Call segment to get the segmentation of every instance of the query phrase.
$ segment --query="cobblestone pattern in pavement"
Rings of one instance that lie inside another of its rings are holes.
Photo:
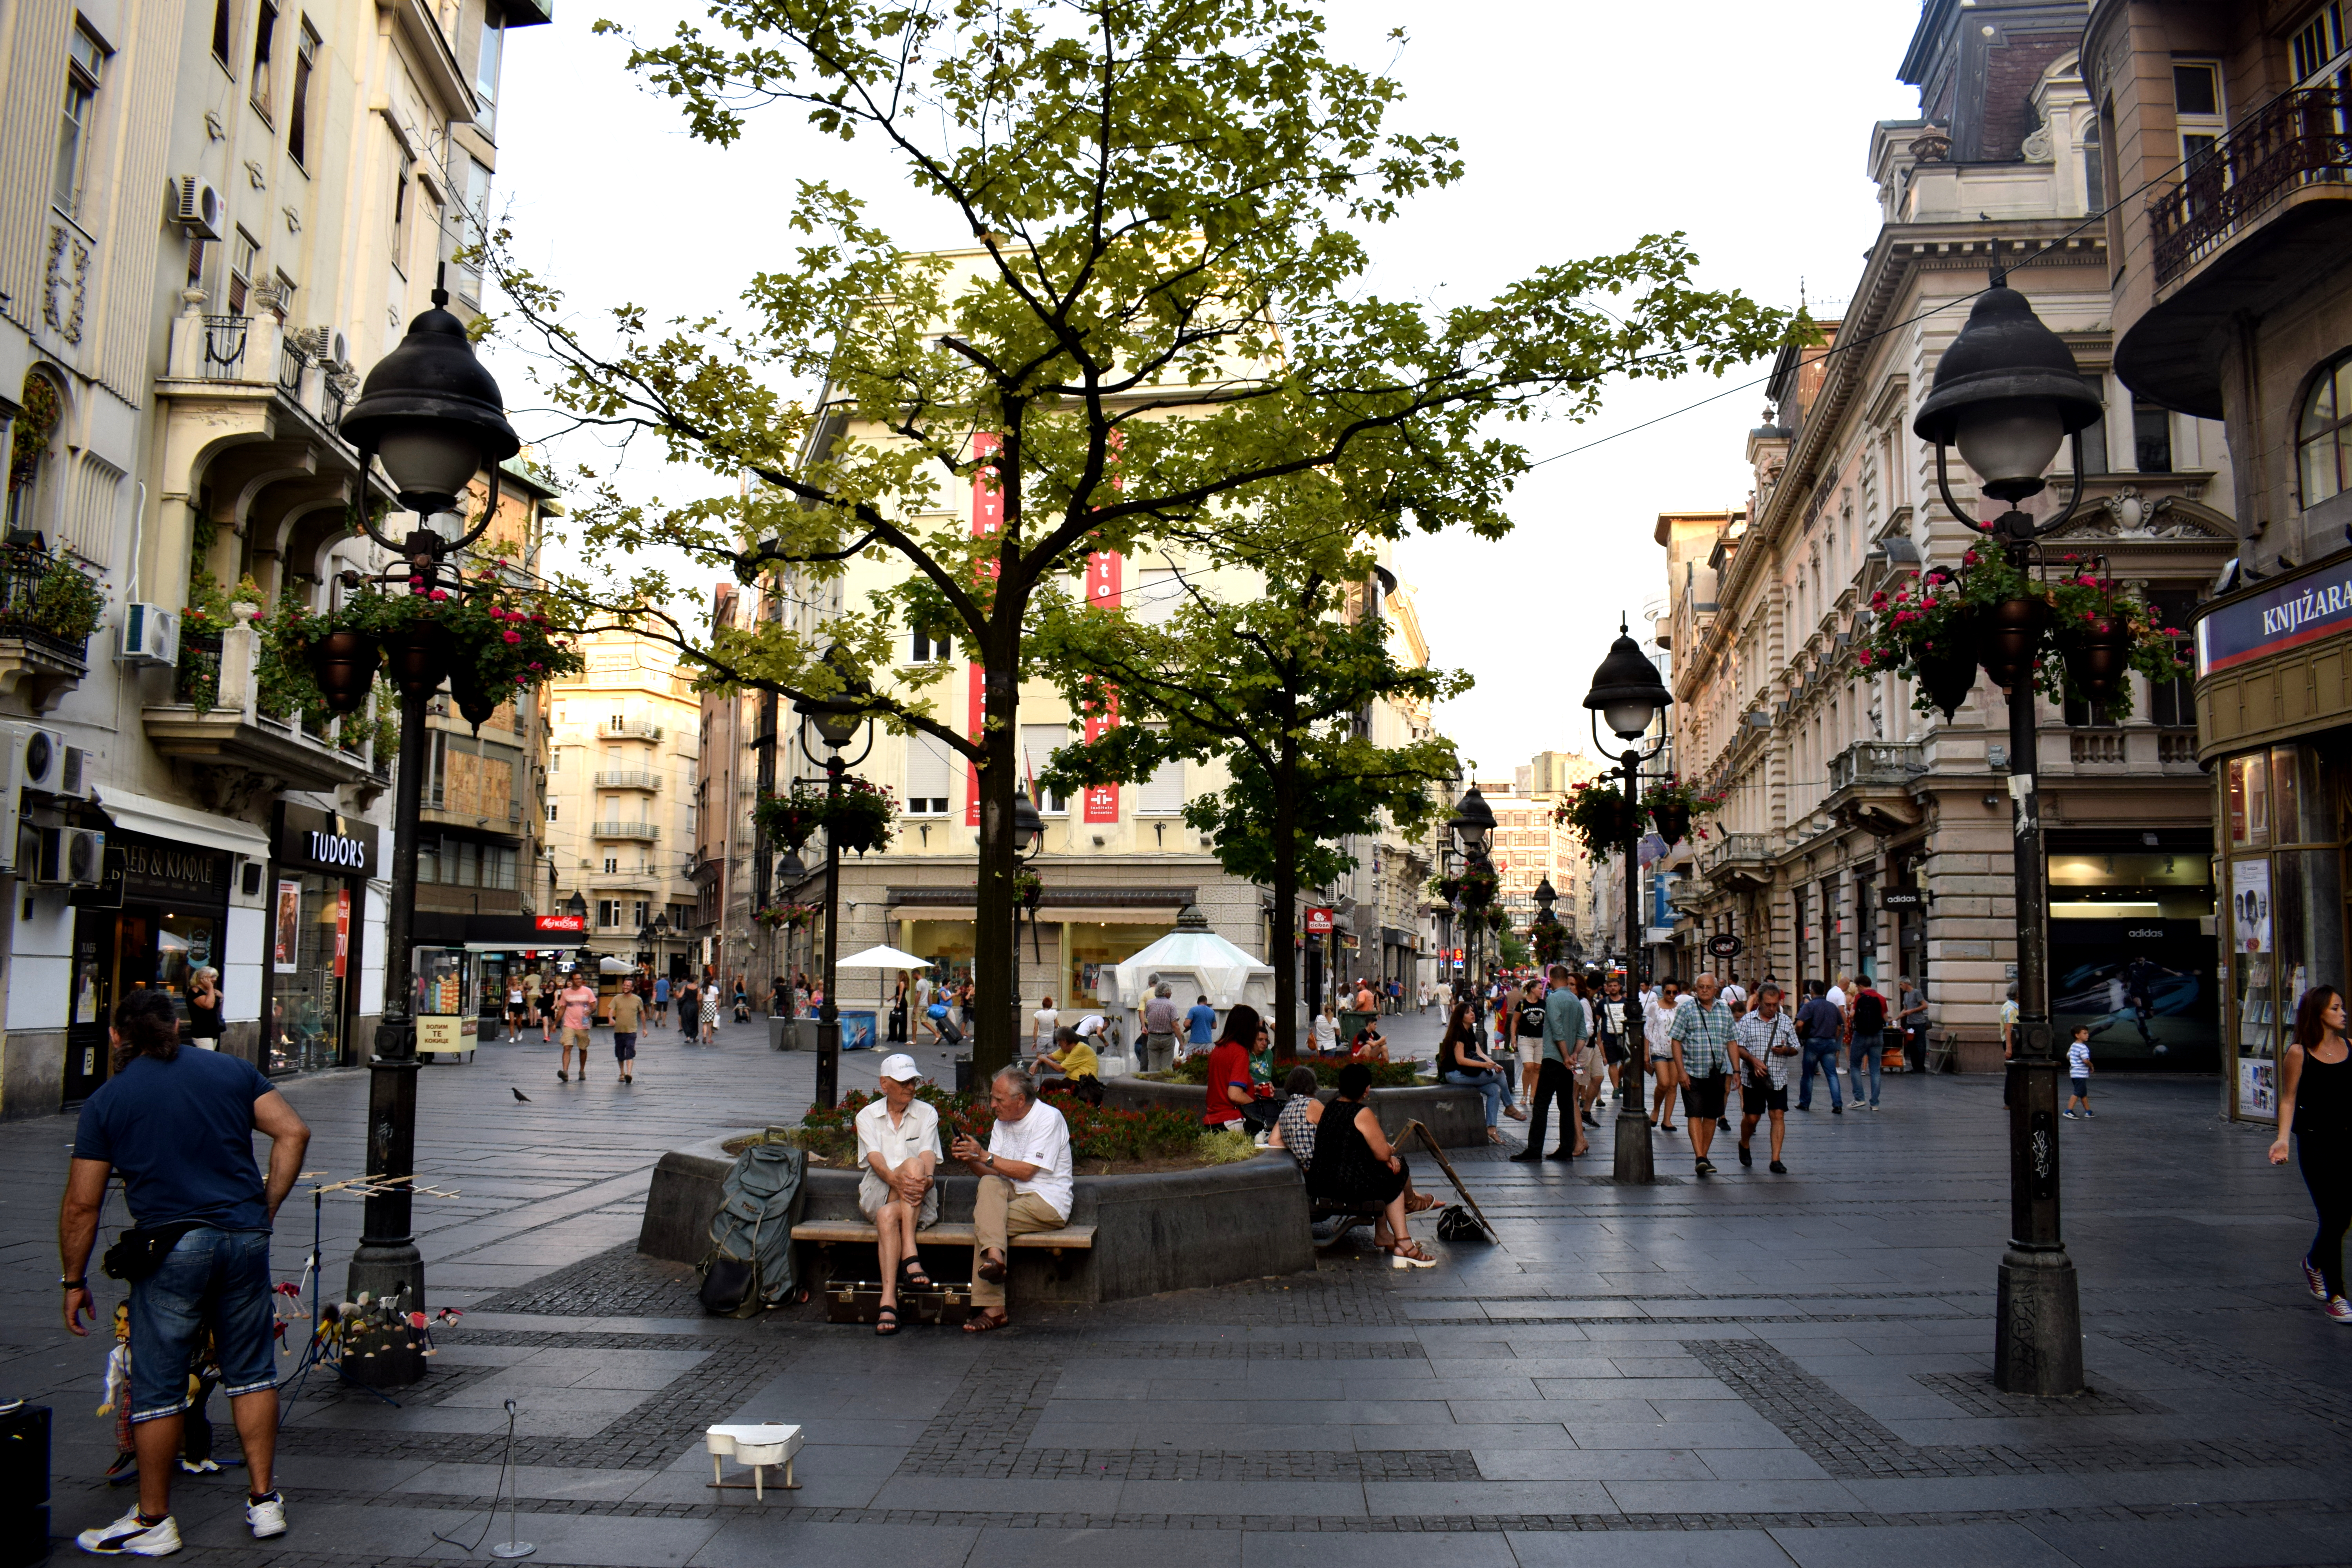
[[[2116,1331],[2109,1336],[2118,1342],[2230,1384],[2263,1387],[2266,1398],[2305,1417],[2344,1430],[2352,1430],[2352,1395],[2315,1382],[2280,1379],[2277,1367],[2213,1342],[2159,1330]]]
[[[1914,1373],[1912,1380],[1974,1416],[1997,1417],[2053,1418],[2171,1414],[2173,1408],[2150,1398],[2125,1392],[2089,1389],[2072,1398],[2050,1398],[2006,1394],[1994,1387],[1989,1375],[1979,1373]]]
[[[2215,1468],[2288,1466],[2309,1461],[2309,1447],[2288,1441],[2141,1439],[2035,1447],[1913,1446],[1770,1345],[1756,1341],[1683,1341],[1683,1348],[1833,1477],[1841,1479],[1915,1479],[2077,1473],[2166,1468]]]
[[[625,1336],[648,1340],[660,1348],[709,1350],[705,1360],[591,1436],[522,1436],[513,1440],[512,1455],[517,1464],[580,1468],[647,1471],[665,1468],[689,1444],[698,1444],[707,1426],[728,1419],[759,1386],[789,1366],[793,1352],[787,1346],[752,1342],[710,1342],[675,1336]],[[298,1455],[374,1455],[387,1459],[419,1458],[446,1463],[499,1463],[508,1451],[505,1435],[434,1433],[403,1436],[357,1428],[289,1426],[279,1435],[280,1452]],[[565,1336],[567,1348],[590,1336]]]
[[[633,1240],[593,1255],[529,1283],[476,1303],[469,1310],[488,1313],[583,1317],[646,1317],[690,1316],[701,1311],[696,1295],[700,1275],[692,1266],[639,1257]]]

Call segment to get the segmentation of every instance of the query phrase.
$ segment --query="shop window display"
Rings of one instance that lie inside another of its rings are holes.
[[[2302,995],[2315,983],[2342,984],[2346,969],[2341,781],[2337,770],[2315,747],[2292,743],[2231,758],[2223,764],[2228,909],[2222,921],[2231,950],[2231,1047],[2236,1113],[2244,1119],[2276,1119],[2277,1064]]]

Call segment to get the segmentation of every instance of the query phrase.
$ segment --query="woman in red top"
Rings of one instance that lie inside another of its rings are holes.
[[[1253,1100],[1250,1053],[1260,1035],[1260,1019],[1254,1007],[1238,1004],[1229,1010],[1220,1037],[1209,1053],[1204,1124],[1214,1129],[1237,1126],[1242,1121],[1242,1107]]]

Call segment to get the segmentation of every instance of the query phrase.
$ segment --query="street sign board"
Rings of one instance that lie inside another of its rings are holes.
[[[1916,909],[1922,907],[1925,901],[1924,893],[1916,889],[1887,889],[1879,893],[1878,901],[1884,909]]]
[[[586,918],[583,915],[541,915],[533,917],[533,930],[541,931],[585,932]]]
[[[1305,934],[1320,936],[1331,934],[1334,929],[1335,910],[1328,907],[1310,907],[1305,910]]]
[[[1738,956],[1743,949],[1744,944],[1739,937],[1726,932],[1710,938],[1706,944],[1706,950],[1711,956],[1728,959]]]

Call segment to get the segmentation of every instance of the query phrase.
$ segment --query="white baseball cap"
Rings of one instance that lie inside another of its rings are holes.
[[[919,1081],[922,1075],[911,1056],[904,1053],[894,1053],[880,1063],[879,1074],[881,1078],[908,1082]]]

